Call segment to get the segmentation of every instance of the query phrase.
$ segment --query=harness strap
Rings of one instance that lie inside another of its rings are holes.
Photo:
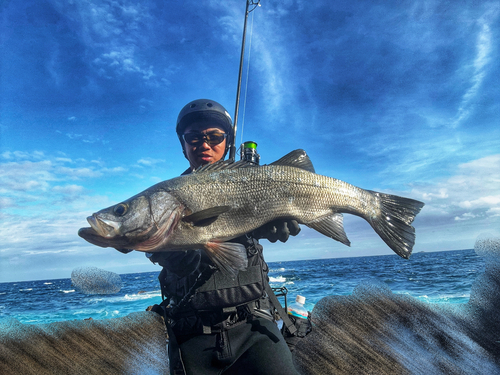
[[[294,324],[289,318],[288,315],[281,305],[281,304],[269,285],[269,283],[265,283],[265,289],[271,302],[274,306],[278,312],[287,330],[293,335],[296,333],[297,329]]]

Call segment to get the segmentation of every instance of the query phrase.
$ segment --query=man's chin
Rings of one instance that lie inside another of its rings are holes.
[[[201,157],[197,159],[199,160],[198,161],[201,167],[202,164],[203,165],[209,164],[213,163],[213,158],[211,157]]]

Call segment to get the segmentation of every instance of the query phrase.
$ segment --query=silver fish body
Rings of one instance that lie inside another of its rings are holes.
[[[233,274],[246,267],[246,252],[242,245],[229,242],[234,238],[250,232],[276,219],[293,219],[345,244],[350,245],[343,228],[342,213],[354,214],[367,220],[384,241],[399,255],[405,258],[410,256],[415,240],[415,232],[411,224],[424,204],[411,199],[365,190],[336,179],[317,174],[304,150],[296,150],[270,165],[255,166],[242,162],[233,163],[221,162],[213,164],[191,174],[162,182],[119,204],[100,211],[87,219],[92,228],[80,228],[79,235],[94,245],[151,252],[203,248],[219,268]]]

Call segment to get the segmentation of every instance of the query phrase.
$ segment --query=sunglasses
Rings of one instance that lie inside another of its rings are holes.
[[[209,146],[213,146],[217,145],[221,143],[226,139],[227,135],[226,133],[216,132],[205,133],[189,132],[191,133],[186,133],[181,136],[187,144],[192,145],[196,145],[201,144],[206,142]]]

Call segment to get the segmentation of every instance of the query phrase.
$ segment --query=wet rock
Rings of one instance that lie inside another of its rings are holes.
[[[118,274],[100,269],[95,267],[80,267],[82,268],[77,268],[72,271],[71,278],[73,286],[80,292],[86,294],[113,294],[117,293],[121,290],[122,284],[121,278]]]
[[[485,274],[479,276],[473,286],[469,303],[458,305],[427,304],[409,296],[394,294],[383,284],[370,283],[359,285],[350,296],[328,296],[318,302],[312,312],[314,328],[311,334],[299,341],[294,352],[294,362],[302,374],[427,374],[500,374],[500,238],[478,238],[475,249],[478,255],[485,256],[486,266]]]
[[[168,374],[168,361],[163,320],[159,315],[152,312],[137,312],[122,318],[99,320],[72,321],[35,325],[23,324],[14,319],[0,321],[0,374],[164,374]]]

